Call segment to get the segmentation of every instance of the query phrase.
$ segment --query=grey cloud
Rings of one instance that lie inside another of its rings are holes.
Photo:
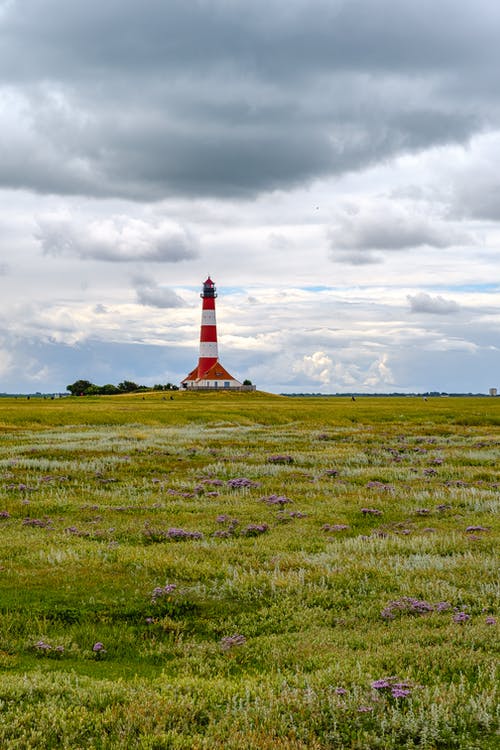
[[[199,251],[197,239],[186,229],[170,222],[162,222],[154,224],[121,216],[115,216],[105,221],[80,224],[77,220],[55,217],[43,217],[39,219],[37,238],[45,255],[64,255],[107,262],[132,262],[139,261],[175,263],[197,257]]]
[[[459,13],[454,0],[422,0],[417,6],[407,0],[376,0],[368,4],[359,0],[291,0],[284,9],[282,0],[256,0],[249,4],[212,0],[187,3],[183,0],[145,0],[141,5],[125,0],[109,0],[105,3],[89,0],[84,4],[69,4],[61,0],[24,0],[5,9],[3,36],[7,51],[21,38],[32,41],[35,55],[7,59],[6,71],[20,79],[36,76],[41,65],[56,78],[61,75],[61,63],[66,62],[73,74],[85,78],[92,71],[134,69],[140,71],[166,65],[182,71],[187,65],[238,61],[247,68],[285,77],[296,76],[298,54],[301,69],[339,66],[361,70],[367,62],[377,70],[446,68],[460,63],[465,69],[488,58],[485,48],[497,42],[495,21],[500,19],[498,7],[488,0],[462,1]],[[478,42],[484,46],[478,54]],[[444,20],[447,34],[443,38]]]
[[[245,4],[221,0],[161,2],[157,0],[68,3],[63,0],[28,0],[5,6],[2,21],[0,112],[4,147],[0,146],[0,185],[49,193],[124,197],[142,201],[174,194],[235,196],[288,187],[325,175],[360,169],[398,154],[466,140],[499,114],[490,101],[495,82],[489,71],[500,63],[496,32],[500,9],[485,0],[456,2],[377,0],[372,3],[338,0],[293,0],[284,6],[282,0],[258,0]]]
[[[268,243],[270,248],[279,252],[288,250],[291,248],[292,244],[287,236],[281,233],[277,232],[271,232],[268,237]]]
[[[159,308],[176,308],[186,306],[185,301],[171,289],[161,286],[155,282],[147,278],[137,278],[135,281],[135,287],[138,303],[144,305]]]
[[[410,307],[411,313],[426,313],[442,315],[447,315],[457,313],[461,309],[457,302],[438,296],[432,297],[426,293],[422,292],[413,296],[409,295],[407,297]]]
[[[338,254],[332,254],[332,259],[337,262],[346,263],[350,265],[359,266],[372,265],[381,263],[383,260],[379,255],[365,250],[355,250],[351,252],[342,252]]]
[[[460,189],[455,203],[453,209],[463,216],[495,222],[500,220],[500,182],[492,182],[485,185],[483,180],[479,179],[478,181],[464,185]]]
[[[337,213],[336,222],[328,231],[329,241],[333,259],[340,258],[356,264],[378,262],[380,258],[370,251],[399,251],[426,246],[445,248],[471,239],[466,233],[457,229],[453,223],[424,215],[421,208],[382,199],[359,207],[349,207],[343,211]]]
[[[497,168],[497,164],[500,157],[500,136],[498,132],[477,142],[470,161],[463,170],[459,170],[455,177],[452,204],[452,209],[458,216],[497,222],[500,218],[500,181]]]

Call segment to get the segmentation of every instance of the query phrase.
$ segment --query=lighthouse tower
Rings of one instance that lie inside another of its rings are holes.
[[[197,389],[240,388],[242,384],[230,375],[220,363],[218,359],[217,327],[216,322],[215,302],[217,295],[214,283],[209,276],[203,284],[203,289],[200,295],[202,302],[202,312],[200,334],[199,357],[197,367],[180,383],[184,388]]]

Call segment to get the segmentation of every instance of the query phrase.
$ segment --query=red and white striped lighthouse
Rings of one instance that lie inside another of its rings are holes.
[[[198,372],[199,378],[213,366],[218,359],[217,331],[215,307],[215,300],[217,296],[216,288],[213,282],[209,276],[203,284],[203,290],[200,296],[202,300],[202,313],[200,335],[200,345],[198,367]]]
[[[214,283],[209,276],[203,284],[203,289],[200,295],[202,302],[202,312],[200,334],[199,357],[197,366],[180,384],[185,388],[240,388],[242,384],[230,375],[220,363],[218,359],[217,327],[216,322],[215,301],[217,294]]]

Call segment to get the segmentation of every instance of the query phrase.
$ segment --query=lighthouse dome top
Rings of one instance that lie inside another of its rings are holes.
[[[203,284],[203,290],[200,296],[205,299],[210,298],[214,298],[217,296],[216,292],[216,288],[214,283],[209,276]]]

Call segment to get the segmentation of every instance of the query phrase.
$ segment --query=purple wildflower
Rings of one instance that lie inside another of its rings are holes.
[[[103,643],[99,642],[95,642],[93,646],[92,650],[96,659],[100,659],[101,657],[107,653],[105,648],[104,647]]]
[[[321,528],[323,531],[328,532],[337,532],[346,530],[350,527],[346,524],[324,524]]]
[[[255,482],[245,477],[240,477],[238,478],[234,478],[227,481],[227,486],[233,489],[251,488],[260,486],[260,482]]]
[[[429,602],[412,597],[402,597],[401,599],[392,601],[388,603],[381,613],[381,616],[385,619],[394,619],[397,613],[414,615],[426,614],[435,610],[435,606],[430,603]]]
[[[479,525],[475,526],[471,525],[472,526],[468,526],[465,530],[467,533],[482,532],[487,532],[491,529]]]
[[[394,676],[383,678],[373,681],[371,684],[372,689],[376,690],[381,693],[389,696],[393,698],[405,698],[411,695],[411,685],[405,681],[400,681],[398,677]]]
[[[45,517],[43,519],[31,518],[27,517],[23,519],[22,524],[23,526],[27,526],[43,528],[48,528],[52,527],[52,519]]]
[[[379,690],[383,690],[389,688],[391,685],[391,680],[395,678],[383,678],[373,681],[370,686],[374,689]]]
[[[0,511],[0,518],[8,518],[10,517],[10,513],[8,511],[4,510],[5,511]]]
[[[382,511],[378,509],[370,508],[362,508],[360,512],[364,515],[371,515],[380,516],[382,515]]]
[[[265,523],[260,524],[251,524],[247,525],[243,530],[242,528],[241,534],[245,536],[258,536],[268,531],[269,526]]]
[[[163,599],[173,593],[177,588],[176,584],[167,584],[163,587],[156,587],[153,589],[151,601],[152,604],[157,604],[158,600]]]
[[[259,501],[265,502],[266,504],[271,506],[274,505],[280,506],[282,509],[285,504],[294,502],[289,498],[285,496],[281,495],[272,494],[272,495],[265,497],[261,497]]]
[[[291,464],[294,460],[292,456],[288,455],[272,455],[267,457],[267,463],[282,464]]]
[[[373,711],[373,706],[366,706],[362,705],[364,706],[359,706],[357,710],[360,713],[368,713]]]
[[[236,528],[239,524],[238,519],[232,518],[229,516],[224,514],[217,517],[217,522],[222,523],[228,523],[227,529],[221,529],[214,532],[212,536],[216,538],[229,538],[233,536]]]
[[[244,645],[246,641],[245,636],[240,634],[233,634],[235,635],[225,637],[221,639],[220,644],[221,650],[224,652],[229,652],[232,648]]]
[[[41,653],[47,653],[51,650],[51,646],[47,643],[42,640],[41,640],[34,644],[34,648]]]
[[[496,625],[497,623],[495,617],[491,616],[487,616],[485,620],[485,623],[488,625]]]
[[[387,491],[391,492],[395,489],[393,485],[385,483],[378,481],[369,481],[366,485],[367,488],[373,489],[377,489],[383,491]]]
[[[203,479],[200,481],[200,485],[207,485],[220,487],[224,485],[223,481],[219,479],[212,479],[206,478],[208,479]]]
[[[199,484],[194,487],[194,491],[198,493],[205,491],[207,487],[218,487],[223,486],[224,482],[222,480],[214,479],[202,479]],[[219,494],[213,491],[211,492],[206,492],[207,495],[216,496]]]
[[[196,531],[188,531],[181,528],[169,528],[166,533],[166,538],[176,541],[186,539],[199,539],[203,538],[203,533]]]
[[[337,687],[334,689],[334,693],[338,695],[343,695],[347,694],[347,690],[345,688],[341,687]]]
[[[464,623],[470,620],[470,615],[463,611],[459,611],[461,612],[458,612],[454,615],[453,620],[456,623]]]
[[[392,688],[391,693],[392,697],[397,698],[405,698],[411,695],[411,690],[407,688],[397,687],[396,686]]]

